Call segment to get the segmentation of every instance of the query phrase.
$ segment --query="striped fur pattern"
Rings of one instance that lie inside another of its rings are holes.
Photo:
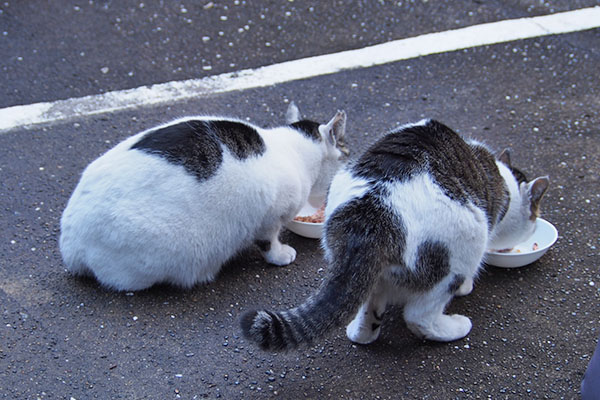
[[[483,144],[464,140],[448,127],[434,120],[426,120],[405,126],[381,138],[354,162],[337,174],[328,193],[325,231],[322,241],[329,268],[321,287],[300,306],[284,312],[256,311],[245,314],[240,321],[244,335],[264,349],[284,350],[315,341],[331,329],[348,323],[346,333],[353,342],[367,344],[379,337],[386,304],[403,304],[405,322],[412,332],[422,338],[438,341],[452,341],[466,336],[471,328],[471,319],[461,315],[445,315],[444,309],[453,297],[470,293],[487,248],[507,248],[519,243],[533,232],[535,219],[531,213],[539,211],[539,203],[548,186],[548,177],[543,177],[527,182],[523,174],[511,167],[508,152],[503,152],[496,158]]]

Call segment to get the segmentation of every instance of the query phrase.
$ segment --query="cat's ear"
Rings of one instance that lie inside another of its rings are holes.
[[[336,144],[342,140],[345,134],[346,118],[346,113],[343,111],[338,111],[334,117],[325,125],[319,125],[319,131],[323,138],[329,142],[332,146],[336,146]]]
[[[548,176],[544,176],[535,179],[527,184],[527,188],[530,201],[531,218],[533,219],[539,215],[540,202],[542,198],[546,192],[549,186],[549,180]]]
[[[288,124],[292,124],[296,122],[300,121],[300,113],[298,108],[294,102],[292,101],[289,105],[286,114],[286,123]]]
[[[503,163],[507,166],[509,167],[511,166],[510,153],[509,149],[504,149],[500,154],[498,157],[498,160]]]

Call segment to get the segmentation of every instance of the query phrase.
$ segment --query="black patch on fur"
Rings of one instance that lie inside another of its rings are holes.
[[[265,143],[257,131],[252,127],[241,122],[222,120],[224,121],[210,121],[208,125],[217,135],[223,144],[225,144],[231,153],[235,155],[239,159],[244,159],[249,157],[262,155],[266,149]]]
[[[405,247],[405,230],[402,222],[385,204],[380,198],[387,195],[372,189],[360,198],[356,198],[337,208],[326,222],[325,229],[328,245],[336,255],[343,258],[342,263],[349,262],[356,257],[363,258],[364,254],[384,254],[392,262],[397,261],[397,257]]]
[[[326,223],[327,244],[334,249],[334,253],[343,258],[340,262],[345,263],[356,257],[360,258],[363,254],[376,255],[384,254],[383,266],[395,265],[393,276],[397,284],[414,290],[423,291],[431,289],[450,273],[449,250],[445,244],[437,241],[426,241],[420,244],[417,250],[417,257],[413,268],[408,268],[403,259],[406,244],[406,229],[401,218],[388,209],[379,197],[387,194],[378,195],[374,188],[361,198],[352,200],[332,214]],[[334,294],[338,296],[352,296],[352,294],[343,292]],[[378,320],[383,319],[373,310],[374,317]],[[340,279],[353,279],[346,276]]]
[[[353,166],[353,172],[358,176],[372,181],[395,180],[404,181],[410,179],[415,173],[423,170],[426,165],[415,145],[415,141],[414,135],[405,134],[404,131],[388,134],[379,140],[366,151],[362,155]]]
[[[206,180],[216,173],[223,159],[223,146],[234,156],[240,160],[263,154],[266,149],[264,142],[256,130],[250,126],[240,122],[221,120],[189,120],[150,131],[130,148],[161,156],[173,164],[181,165],[190,173],[200,180]]]
[[[316,122],[308,120],[301,120],[290,124],[291,127],[299,131],[307,137],[312,140],[318,142],[322,140],[318,127],[321,125]]]
[[[463,204],[471,202],[486,212],[491,225],[496,223],[500,214],[506,206],[508,200],[504,182],[497,168],[494,156],[482,146],[468,144],[456,133],[446,126],[434,120],[430,120],[426,124],[406,127],[385,136],[368,149],[357,161],[352,168],[355,175],[373,181],[406,181],[421,173],[429,173],[448,197]]]
[[[454,294],[460,287],[465,281],[465,276],[461,274],[457,274],[449,285],[448,287],[448,291],[450,294]]]
[[[405,246],[405,230],[402,222],[388,207],[380,198],[387,195],[372,189],[360,198],[356,198],[337,208],[326,222],[325,229],[326,241],[333,257],[329,278],[332,282],[331,286],[339,291],[330,290],[327,294],[337,308],[340,301],[352,301],[364,302],[373,282],[379,274],[379,269],[392,264],[397,264]],[[348,279],[353,284],[347,284]],[[363,292],[357,292],[358,288]]]
[[[267,252],[270,250],[271,246],[271,242],[267,240],[258,240],[255,242],[256,244],[262,252]]]
[[[374,331],[378,329],[381,325],[382,324],[376,323],[372,323],[372,331]]]
[[[399,253],[394,264],[397,267],[391,270],[391,275],[396,285],[416,291],[426,291],[431,289],[437,284],[443,280],[450,272],[449,250],[443,243],[434,241],[426,241],[417,247],[417,257],[414,265],[411,269],[405,264],[402,258],[402,253]],[[400,251],[404,252],[404,248]]]
[[[528,181],[525,174],[520,170],[511,166],[509,166],[509,168],[517,181],[518,184],[524,183],[528,182]]]
[[[425,291],[431,289],[445,277],[450,273],[449,252],[448,248],[440,242],[432,241],[425,241],[418,246],[417,251],[417,258],[415,262],[414,269],[404,268],[400,276],[405,286],[415,290]]]

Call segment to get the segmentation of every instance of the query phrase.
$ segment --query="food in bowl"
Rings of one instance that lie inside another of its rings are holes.
[[[325,205],[317,206],[310,203],[307,203],[300,211],[297,216],[286,224],[287,229],[301,236],[313,239],[319,239],[322,234],[324,223],[324,215]],[[323,204],[321,201],[316,204]]]
[[[522,253],[522,250],[519,248],[509,248],[507,249],[502,249],[498,250],[492,249],[488,250],[491,252],[500,253],[512,253],[510,252],[518,253]],[[539,246],[537,242],[534,242],[531,247],[531,251],[535,251],[539,249]]]
[[[315,213],[307,216],[297,216],[293,219],[296,221],[310,223],[323,223],[325,219],[325,205],[322,206],[322,207],[318,209]]]
[[[525,241],[510,249],[501,249],[500,250],[491,249],[486,252],[485,259],[486,264],[506,268],[516,268],[530,264],[544,255],[547,251],[556,241],[558,237],[558,233],[555,227],[547,221],[541,218],[537,218],[536,223],[536,228],[532,236]]]

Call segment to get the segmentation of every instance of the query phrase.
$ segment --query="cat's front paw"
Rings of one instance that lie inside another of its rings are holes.
[[[291,263],[295,260],[297,254],[295,249],[288,245],[282,244],[276,247],[274,245],[265,255],[265,259],[268,263],[276,265],[281,266],[287,265]]]
[[[362,344],[368,344],[374,342],[378,337],[380,333],[381,329],[381,324],[373,322],[370,326],[366,326],[364,319],[357,317],[346,327],[346,332],[348,339],[355,343]]]

